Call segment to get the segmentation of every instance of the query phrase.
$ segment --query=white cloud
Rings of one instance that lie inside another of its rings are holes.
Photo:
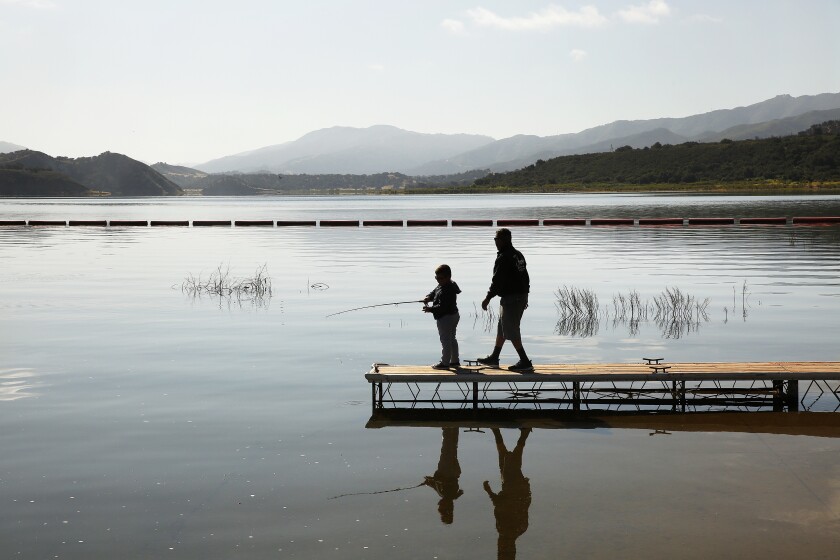
[[[589,54],[585,51],[577,48],[570,51],[569,55],[575,62],[579,62],[586,58]]]
[[[688,18],[690,21],[700,23],[710,23],[715,24],[722,23],[724,19],[713,16],[705,14],[697,14]]]
[[[18,5],[30,8],[39,9],[49,9],[57,7],[56,3],[50,0],[0,0],[0,4],[14,5]]]
[[[370,64],[368,67],[369,70],[376,72],[382,72],[385,70],[385,66],[381,64]]]
[[[585,6],[575,12],[569,11],[561,7],[552,5],[539,12],[532,12],[526,16],[510,17],[504,17],[482,7],[478,7],[467,11],[467,13],[476,25],[514,31],[531,31],[536,30],[543,31],[551,28],[564,26],[585,27],[597,27],[606,23],[606,18],[600,14],[594,6]]]
[[[444,19],[441,23],[441,27],[452,33],[457,34],[464,32],[464,25],[462,21],[451,19]]]
[[[670,8],[664,0],[652,0],[645,5],[630,6],[626,9],[617,12],[618,17],[628,23],[657,24],[661,18],[668,16],[670,13]]]

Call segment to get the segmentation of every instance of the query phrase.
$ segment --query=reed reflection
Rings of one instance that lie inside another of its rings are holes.
[[[641,324],[652,321],[660,330],[664,338],[679,339],[689,334],[698,332],[701,325],[710,321],[707,309],[710,303],[709,298],[700,300],[676,287],[666,287],[665,290],[649,299],[643,299],[637,291],[631,289],[627,294],[619,293],[613,296],[612,309],[607,306],[601,307],[597,296],[592,290],[579,288],[572,286],[563,286],[555,292],[555,306],[559,315],[554,330],[555,334],[563,336],[576,336],[582,338],[589,338],[597,335],[602,321],[607,322],[611,320],[612,328],[627,326],[630,336],[638,335]],[[743,318],[746,322],[748,292],[745,281],[742,293]],[[737,308],[737,302],[733,302],[733,309]],[[728,309],[724,309],[728,319]]]
[[[442,523],[452,524],[454,519],[454,501],[464,493],[459,484],[459,479],[461,472],[458,455],[459,427],[442,427],[442,442],[440,456],[437,468],[432,476],[426,476],[423,484],[435,490],[439,496],[438,509]]]

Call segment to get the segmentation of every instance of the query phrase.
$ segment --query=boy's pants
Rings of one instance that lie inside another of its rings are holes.
[[[456,331],[460,316],[457,312],[443,316],[436,320],[438,330],[442,347],[441,363],[445,364],[450,364],[459,362],[459,349],[456,337]]]

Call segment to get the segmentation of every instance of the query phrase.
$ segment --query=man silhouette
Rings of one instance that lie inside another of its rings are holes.
[[[498,535],[497,546],[497,559],[513,560],[516,555],[516,539],[527,530],[529,521],[529,508],[531,501],[530,481],[522,474],[522,456],[527,438],[531,431],[531,428],[522,428],[516,446],[512,451],[508,451],[498,428],[492,428],[497,448],[501,481],[501,490],[497,493],[493,493],[488,480],[482,484],[493,504]]]
[[[512,246],[512,233],[506,228],[501,228],[496,233],[494,240],[498,251],[494,266],[491,284],[481,305],[483,310],[487,310],[490,300],[497,295],[500,296],[500,312],[494,349],[489,356],[476,360],[481,364],[498,367],[500,354],[505,340],[510,340],[519,355],[519,361],[507,369],[524,373],[533,372],[533,366],[524,349],[521,341],[520,324],[523,313],[528,306],[528,296],[530,288],[530,280],[525,259],[521,253]]]

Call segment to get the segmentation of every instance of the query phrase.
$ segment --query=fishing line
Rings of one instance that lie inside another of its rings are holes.
[[[413,301],[408,301],[385,303],[372,305],[354,308],[326,315],[326,317],[329,317],[349,312],[354,311],[377,307],[395,305],[405,304],[412,303],[426,303],[422,300],[411,300]]]
[[[387,493],[400,491],[414,489],[426,485],[425,481],[415,486],[396,488],[387,490],[367,492],[361,492],[344,494],[336,496],[329,498],[330,500],[338,498],[350,496],[367,495],[371,495]]]

